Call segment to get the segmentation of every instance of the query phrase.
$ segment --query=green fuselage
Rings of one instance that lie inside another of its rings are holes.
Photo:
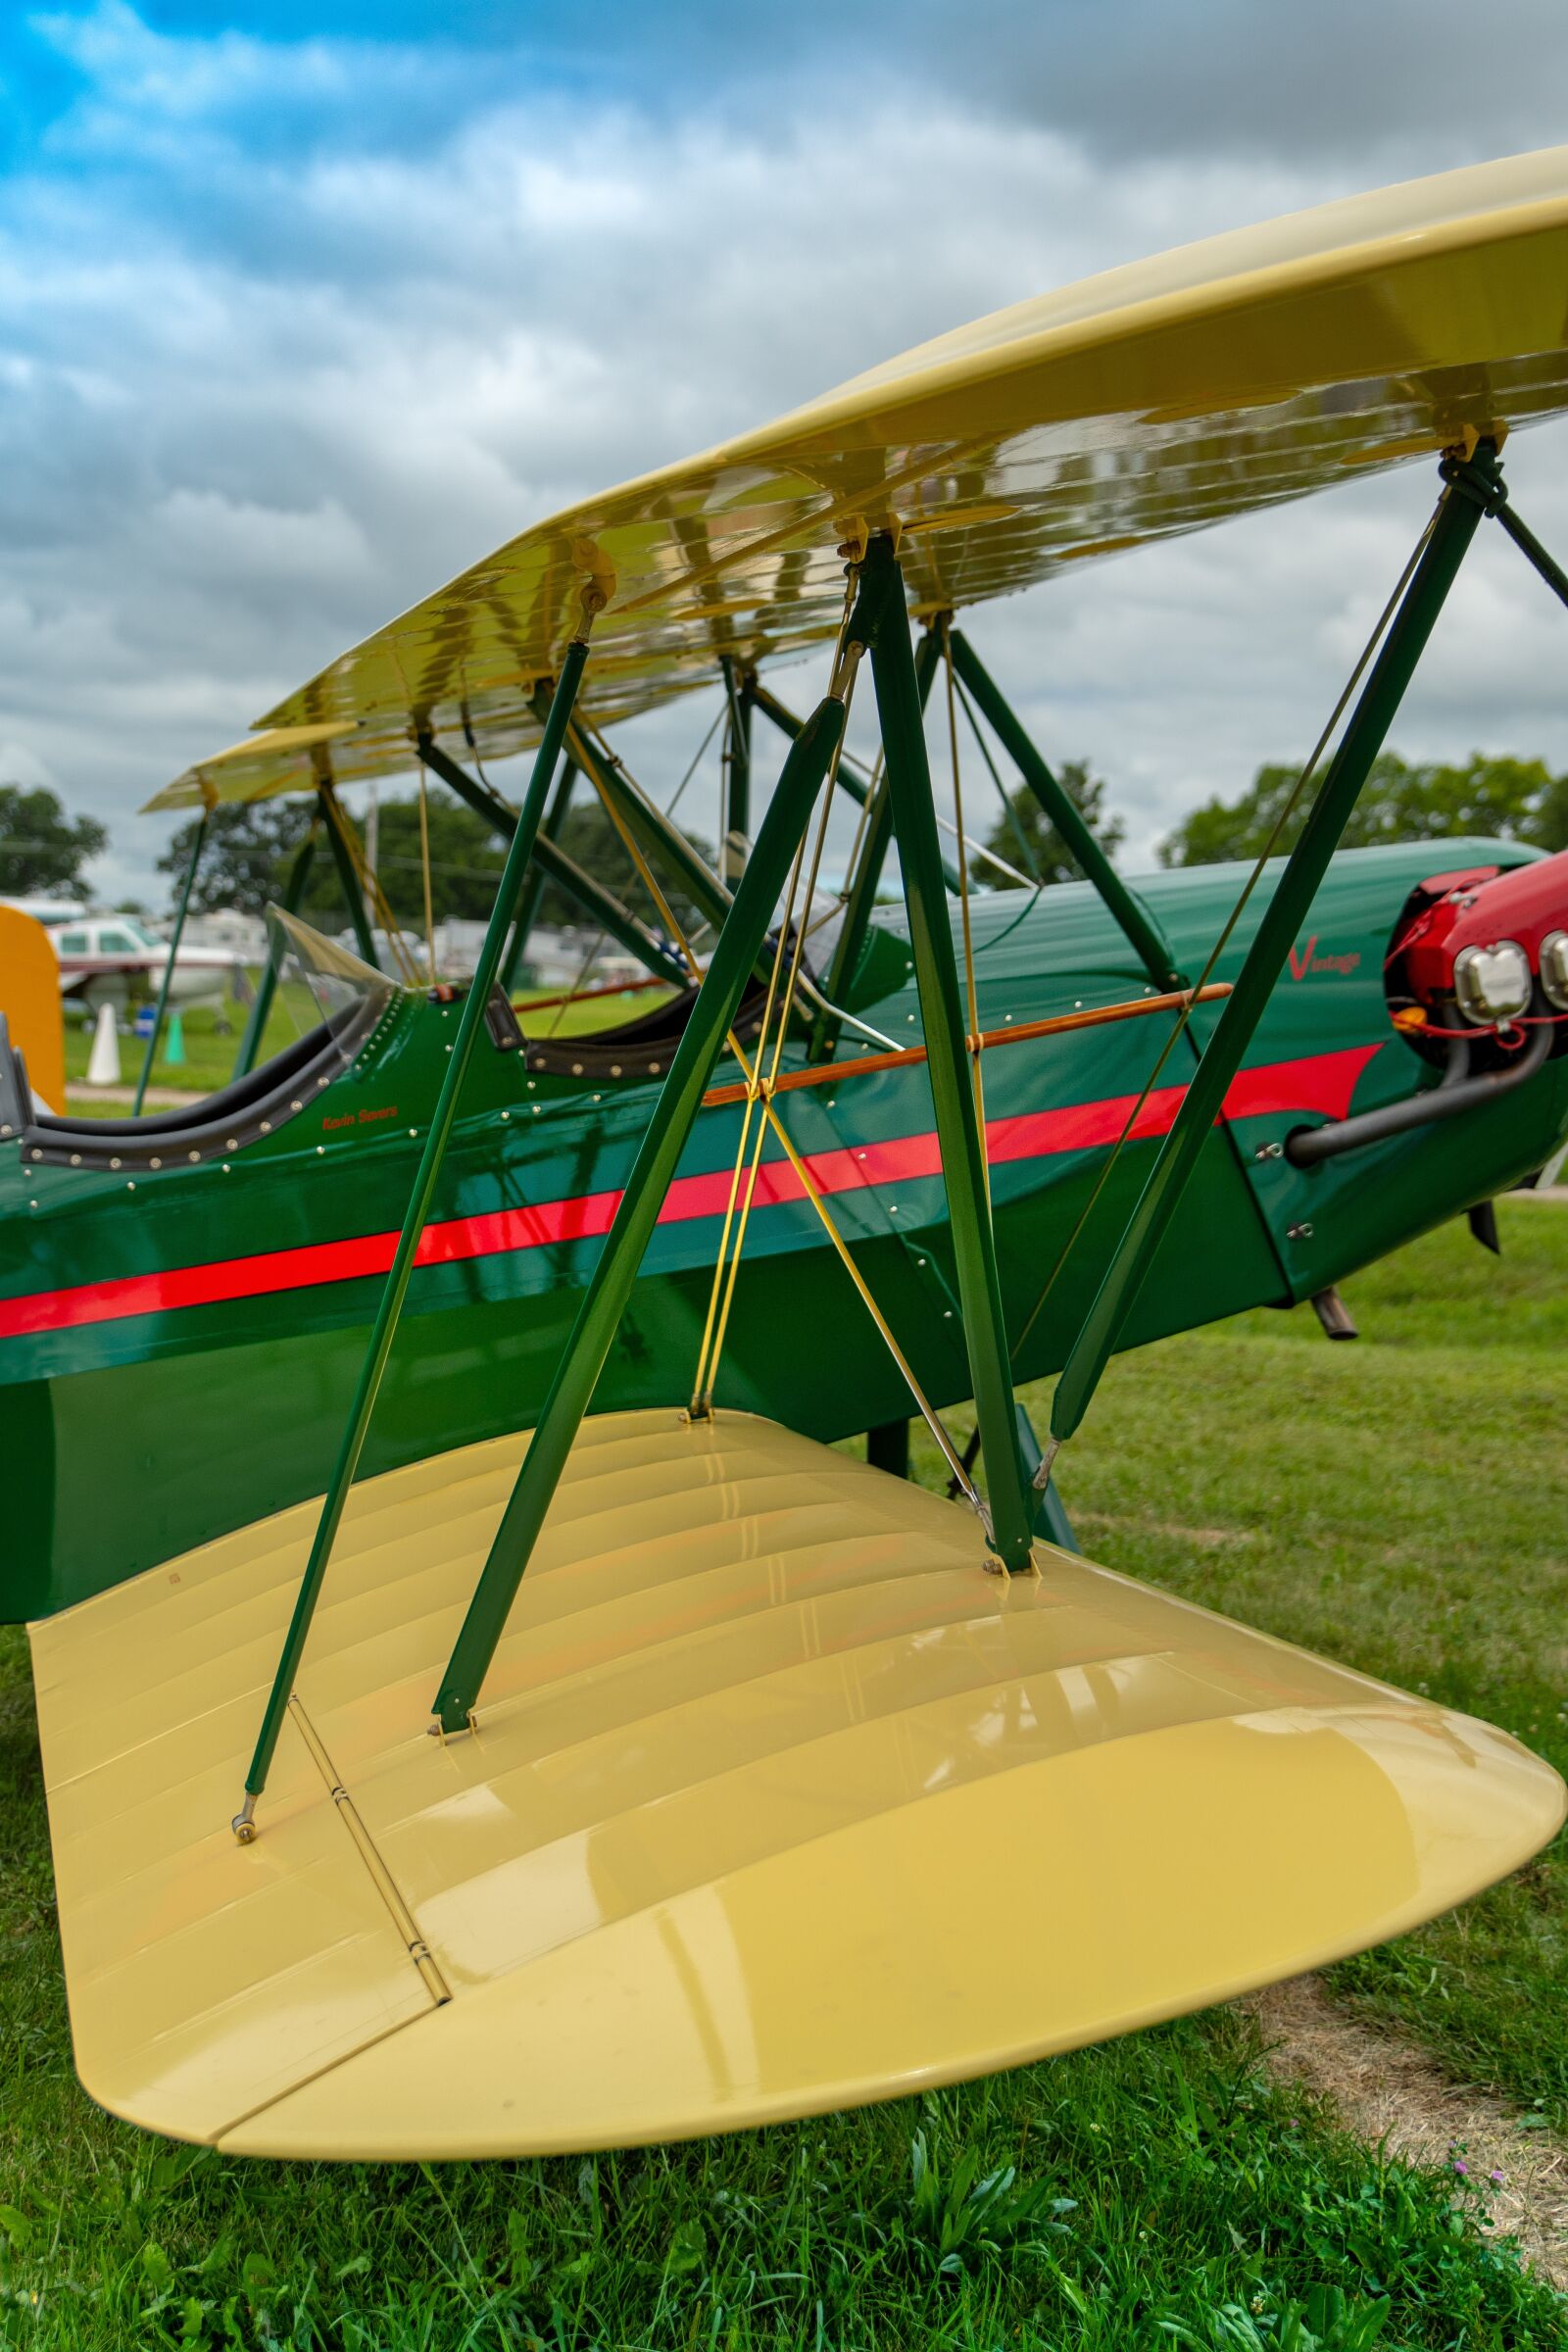
[[[458,1018],[458,1005],[400,994],[350,1066],[235,1152],[122,1170],[30,1163],[18,1147],[0,1149],[0,1470],[9,1506],[0,1618],[38,1617],[323,1488]],[[1292,1304],[1540,1166],[1568,1126],[1568,1057],[1558,1055],[1506,1099],[1305,1171],[1268,1149],[1301,1126],[1399,1100],[1434,1082],[1435,1070],[1391,1025],[1381,967],[1406,896],[1425,875],[1469,861],[1522,863],[1516,844],[1462,842],[1341,854],[1270,1004],[1125,1337],[1130,1346],[1261,1303]],[[651,1069],[531,1071],[524,1053],[481,1042],[361,1474],[532,1422],[661,1080]],[[986,1054],[984,1088],[1002,1283],[1021,1379],[1058,1368],[1213,1015],[1199,1009],[1040,1314],[1033,1309],[1172,1026],[1168,1013],[1022,1043]],[[782,1118],[929,1396],[948,1404],[968,1391],[929,1083],[922,1064],[854,1077],[858,1050],[847,1034],[841,1079],[780,1098]],[[904,1416],[908,1393],[778,1150],[768,1146],[715,1395],[826,1440]],[[743,1113],[720,1105],[701,1114],[594,1403],[601,1410],[687,1399]],[[989,1031],[1147,994],[1149,983],[1093,891],[1071,886],[973,902],[981,1027]],[[1238,893],[1238,868],[1152,875],[1138,885],[1187,972],[1198,972]],[[850,1001],[886,1036],[918,1045],[919,1014],[901,915],[875,923]],[[1251,933],[1244,918],[1215,972],[1233,977]]]

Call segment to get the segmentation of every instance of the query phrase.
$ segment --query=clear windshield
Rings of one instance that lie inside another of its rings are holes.
[[[301,982],[309,992],[321,1018],[331,1021],[335,1029],[359,1006],[368,1002],[386,1003],[396,991],[396,983],[337,942],[320,933],[274,904],[267,907],[267,919],[278,956],[280,980]]]

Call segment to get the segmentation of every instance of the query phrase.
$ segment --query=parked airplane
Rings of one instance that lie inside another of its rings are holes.
[[[62,996],[69,1002],[92,1009],[106,1002],[123,1005],[138,983],[143,994],[156,994],[171,953],[169,945],[129,914],[86,915],[77,907],[64,923],[54,916],[43,916],[60,962]],[[176,950],[170,993],[170,1004],[221,1003],[226,996],[239,994],[238,975],[245,969],[245,958],[234,950],[182,945]]]

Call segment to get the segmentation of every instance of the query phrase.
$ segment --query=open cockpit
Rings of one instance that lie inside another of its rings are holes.
[[[392,980],[290,913],[269,909],[274,952],[318,1017],[277,1053],[208,1097],[160,1111],[128,1117],[60,1115],[35,1104],[23,1056],[11,1044],[0,1015],[0,1139],[19,1136],[24,1163],[114,1170],[193,1164],[235,1152],[299,1116],[364,1051],[401,992]]]

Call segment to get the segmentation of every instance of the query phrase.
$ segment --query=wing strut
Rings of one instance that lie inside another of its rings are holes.
[[[863,820],[850,881],[844,916],[825,983],[825,995],[834,1004],[841,1004],[853,983],[863,952],[892,834],[891,803],[885,776],[878,774],[861,802]],[[939,648],[934,630],[924,632],[914,658],[916,692],[923,718],[935,674]],[[838,1024],[819,1017],[811,1042],[812,1057],[835,1054],[839,1040]],[[944,886],[956,889],[959,877],[944,867]]]
[[[902,573],[890,535],[871,537],[860,571],[861,598],[871,604],[870,657],[885,755],[888,794],[904,884],[971,1376],[987,1474],[993,1543],[1004,1568],[1015,1573],[1030,1566],[1033,1513],[1018,1440],[988,1194],[984,1145],[979,1126],[962,1002],[947,906],[913,648]]]
[[[1163,992],[1187,986],[1158,925],[1114,869],[1092,831],[960,630],[949,629],[951,662],[1080,868],[1100,896],[1141,960],[1155,988]]]
[[[418,1245],[430,1208],[472,1052],[484,1022],[505,940],[521,891],[585,663],[592,621],[607,600],[604,589],[595,583],[583,587],[580,628],[565,653],[469,990],[466,995],[408,1208],[360,1374],[356,1394],[270,1693],[246,1782],[242,1806],[232,1825],[236,1838],[247,1843],[255,1837],[254,1808],[265,1788],[334,1540],[358,1464],[396,1331]]]
[[[215,796],[205,799],[196,828],[173,929],[162,977],[155,1014],[135,1093],[132,1115],[139,1117],[158,1050],[192,891],[210,824]]]
[[[731,894],[674,823],[651,802],[626,771],[621,761],[596,737],[574,724],[566,738],[572,758],[588,776],[610,810],[618,815],[648,855],[678,876],[704,919],[717,927],[723,923],[731,903]]]
[[[751,729],[752,702],[746,694],[734,659],[727,654],[719,657],[726,704],[722,765],[720,878],[733,889],[749,852],[751,832]]]
[[[637,916],[564,851],[548,829],[560,804],[560,787],[548,816],[542,820],[530,862],[530,875],[553,880],[589,912],[602,928],[614,938],[656,977],[684,986],[688,977],[683,963]],[[427,733],[418,737],[418,757],[477,814],[490,824],[500,837],[514,839],[518,817],[497,792],[473,778]],[[531,929],[533,907],[526,897],[516,922],[520,936],[525,912]],[[563,776],[564,786],[575,777],[576,763],[568,758]]]
[[[798,733],[804,722],[753,674],[744,690],[748,705],[769,718],[774,725],[791,738]],[[862,775],[855,761],[846,756],[840,762],[839,784],[864,811],[874,804],[881,783],[878,769]],[[925,681],[922,696],[923,708],[935,667],[927,670],[927,662],[935,663],[935,648],[927,653],[928,631],[916,655],[917,668]],[[943,869],[946,888],[956,897],[959,887],[958,868],[944,857]],[[971,842],[963,846],[979,854],[981,845]]]
[[[564,763],[551,803],[542,823],[534,859],[531,864],[501,969],[501,986],[509,998],[516,983],[536,922],[548,876],[539,853],[539,844],[548,843],[559,850],[560,837],[569,811],[577,773],[575,761],[568,756]]]
[[[254,1067],[273,1003],[283,952],[283,935],[277,925],[270,925],[268,952],[229,1082],[248,1074]],[[320,808],[315,811],[297,850],[289,871],[281,904],[284,913],[297,913],[304,898],[319,834]]]
[[[827,695],[789,753],[630,1173],[436,1696],[434,1714],[443,1734],[466,1731],[490,1661],[625,1308],[648,1243],[712,1069],[764,942],[771,917],[842,734],[844,704],[854,661],[844,660]]]
[[[327,772],[318,774],[318,797],[329,847],[361,956],[372,969],[381,970],[355,855],[349,839],[348,822]]]
[[[1454,456],[1443,461],[1444,493],[1372,641],[1384,637],[1361,693],[1220,1014],[1061,1372],[1054,1396],[1049,1443],[1036,1478],[1043,1485],[1059,1446],[1078,1428],[1224,1100],[1431,634],[1484,511],[1471,489],[1456,492]],[[1490,483],[1497,476],[1495,446],[1479,442],[1470,467]],[[1206,981],[1264,861],[1260,858],[1201,978]],[[1317,764],[1313,755],[1274,830],[1277,839]]]

